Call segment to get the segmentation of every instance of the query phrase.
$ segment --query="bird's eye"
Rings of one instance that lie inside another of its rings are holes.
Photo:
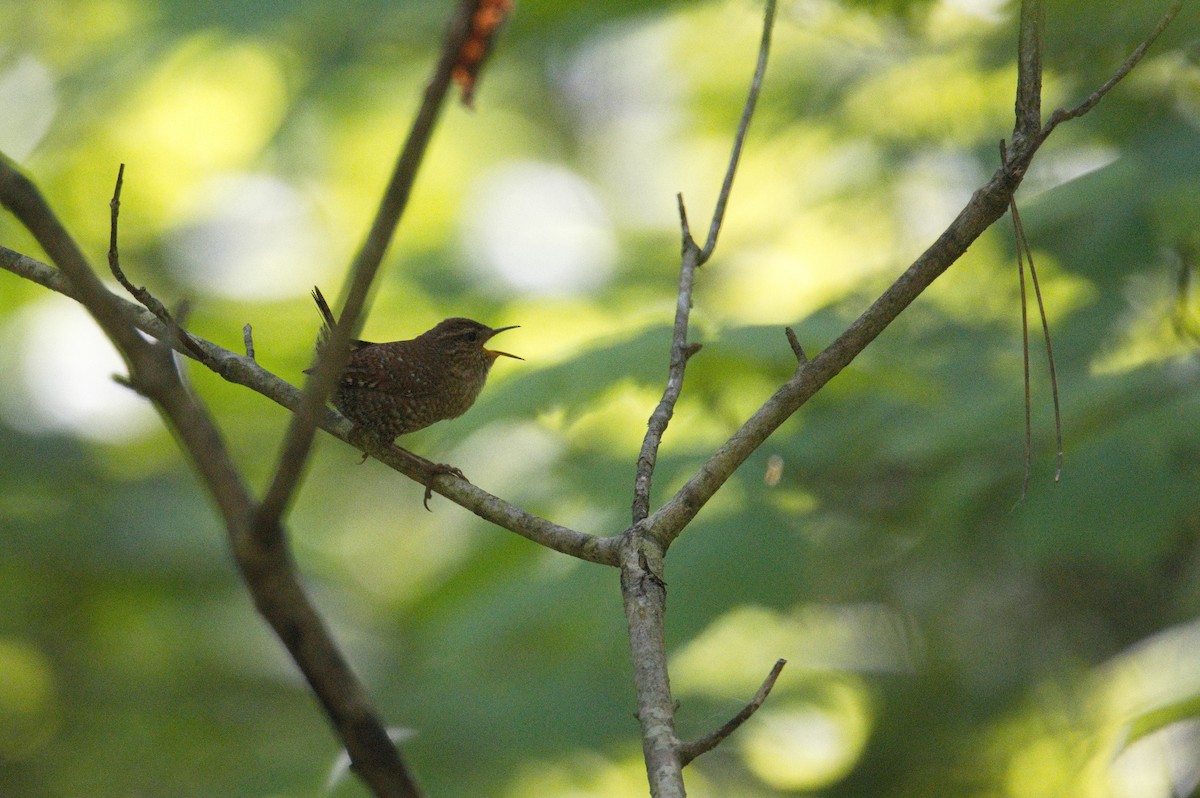
[[[466,334],[466,339],[470,342],[476,342],[479,337],[478,331],[474,330],[469,330]]]

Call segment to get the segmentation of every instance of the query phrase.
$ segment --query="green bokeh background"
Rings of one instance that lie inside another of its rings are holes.
[[[999,223],[890,329],[746,463],[669,553],[668,645],[683,737],[705,734],[742,706],[778,656],[790,661],[768,706],[726,744],[687,769],[694,796],[1166,796],[1193,791],[1200,772],[1200,425],[1197,260],[1200,249],[1200,16],[1189,5],[1140,68],[1088,117],[1061,127],[1041,152],[1020,193],[1054,336],[1066,439],[1065,477],[1055,486],[1050,389],[1035,344],[1033,481],[1024,501],[1020,310],[1010,226]],[[459,466],[478,484],[541,515],[594,533],[615,534],[627,524],[637,446],[663,383],[678,261],[675,192],[683,192],[695,229],[705,227],[754,61],[762,10],[752,2],[524,2],[505,28],[472,110],[449,106],[378,284],[364,338],[407,338],[449,314],[520,326],[503,343],[527,362],[502,362],[470,414],[406,438],[409,448]],[[127,272],[170,304],[188,298],[194,332],[235,350],[249,321],[262,365],[295,382],[309,361],[318,320],[306,293],[315,281],[335,296],[429,73],[450,4],[357,2],[192,3],[140,0],[29,0],[0,6],[0,147],[34,177],[96,264],[103,264],[115,167],[125,162],[121,255]],[[102,348],[65,299],[0,273],[0,794],[26,796],[361,796],[353,778],[325,787],[339,749],[315,703],[238,583],[215,512],[166,431],[130,396],[108,400]],[[946,225],[998,162],[997,143],[1011,129],[1015,3],[960,0],[867,2],[781,2],[772,63],[716,257],[697,276],[693,338],[702,343],[659,460],[654,497],[664,499],[792,372],[786,324],[812,353],[827,345]],[[630,796],[646,794],[616,573],[546,552],[437,498],[425,514],[417,486],[323,437],[289,525],[305,580],[391,726],[415,732],[403,749],[431,796]],[[1046,106],[1072,104],[1101,84],[1155,22],[1165,2],[1048,3]],[[188,366],[250,482],[263,489],[288,415],[267,400]],[[0,244],[41,258],[27,234],[3,215]]]

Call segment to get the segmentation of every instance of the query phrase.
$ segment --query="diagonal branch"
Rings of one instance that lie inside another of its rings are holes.
[[[751,701],[731,719],[709,735],[681,746],[679,756],[682,766],[686,766],[699,756],[713,749],[733,733],[761,707],[773,688],[783,668],[786,664],[786,660],[781,658],[775,664]]]
[[[767,0],[757,64],[735,137],[729,162],[715,206],[706,242],[702,250],[692,237],[682,195],[677,195],[682,235],[682,261],[667,381],[662,398],[649,419],[647,431],[638,457],[632,513],[635,524],[648,517],[652,478],[662,437],[671,419],[682,388],[687,361],[701,348],[700,344],[688,344],[687,338],[695,271],[709,259],[715,249],[741,153],[761,88],[768,60],[775,9],[775,0]]]
[[[1172,0],[1171,4],[1147,37],[1130,55],[1106,82],[1079,104],[1069,109],[1056,109],[1041,132],[1041,138],[1045,139],[1059,123],[1082,116],[1091,110],[1122,80],[1136,67],[1156,40],[1167,28],[1182,8],[1183,0]]]
[[[349,358],[349,342],[361,325],[362,313],[372,283],[405,209],[420,165],[423,160],[451,82],[452,72],[463,44],[471,33],[470,21],[480,0],[462,0],[449,26],[440,58],[392,174],[371,227],[351,266],[343,311],[306,387],[304,397],[288,428],[274,475],[255,520],[255,527],[266,534],[284,514],[304,473],[319,418],[337,379]]]

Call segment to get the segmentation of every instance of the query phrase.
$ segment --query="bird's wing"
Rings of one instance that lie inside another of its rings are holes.
[[[343,385],[411,398],[423,398],[436,395],[441,392],[441,381],[435,371],[397,353],[386,354],[374,349],[381,346],[394,346],[394,344],[366,344],[356,350],[341,377]]]

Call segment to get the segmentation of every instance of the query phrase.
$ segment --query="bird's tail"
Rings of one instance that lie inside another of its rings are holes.
[[[319,287],[315,286],[312,291],[312,296],[322,317],[323,323],[318,339],[317,345],[319,349],[328,341],[335,323],[335,319],[329,306]]]

